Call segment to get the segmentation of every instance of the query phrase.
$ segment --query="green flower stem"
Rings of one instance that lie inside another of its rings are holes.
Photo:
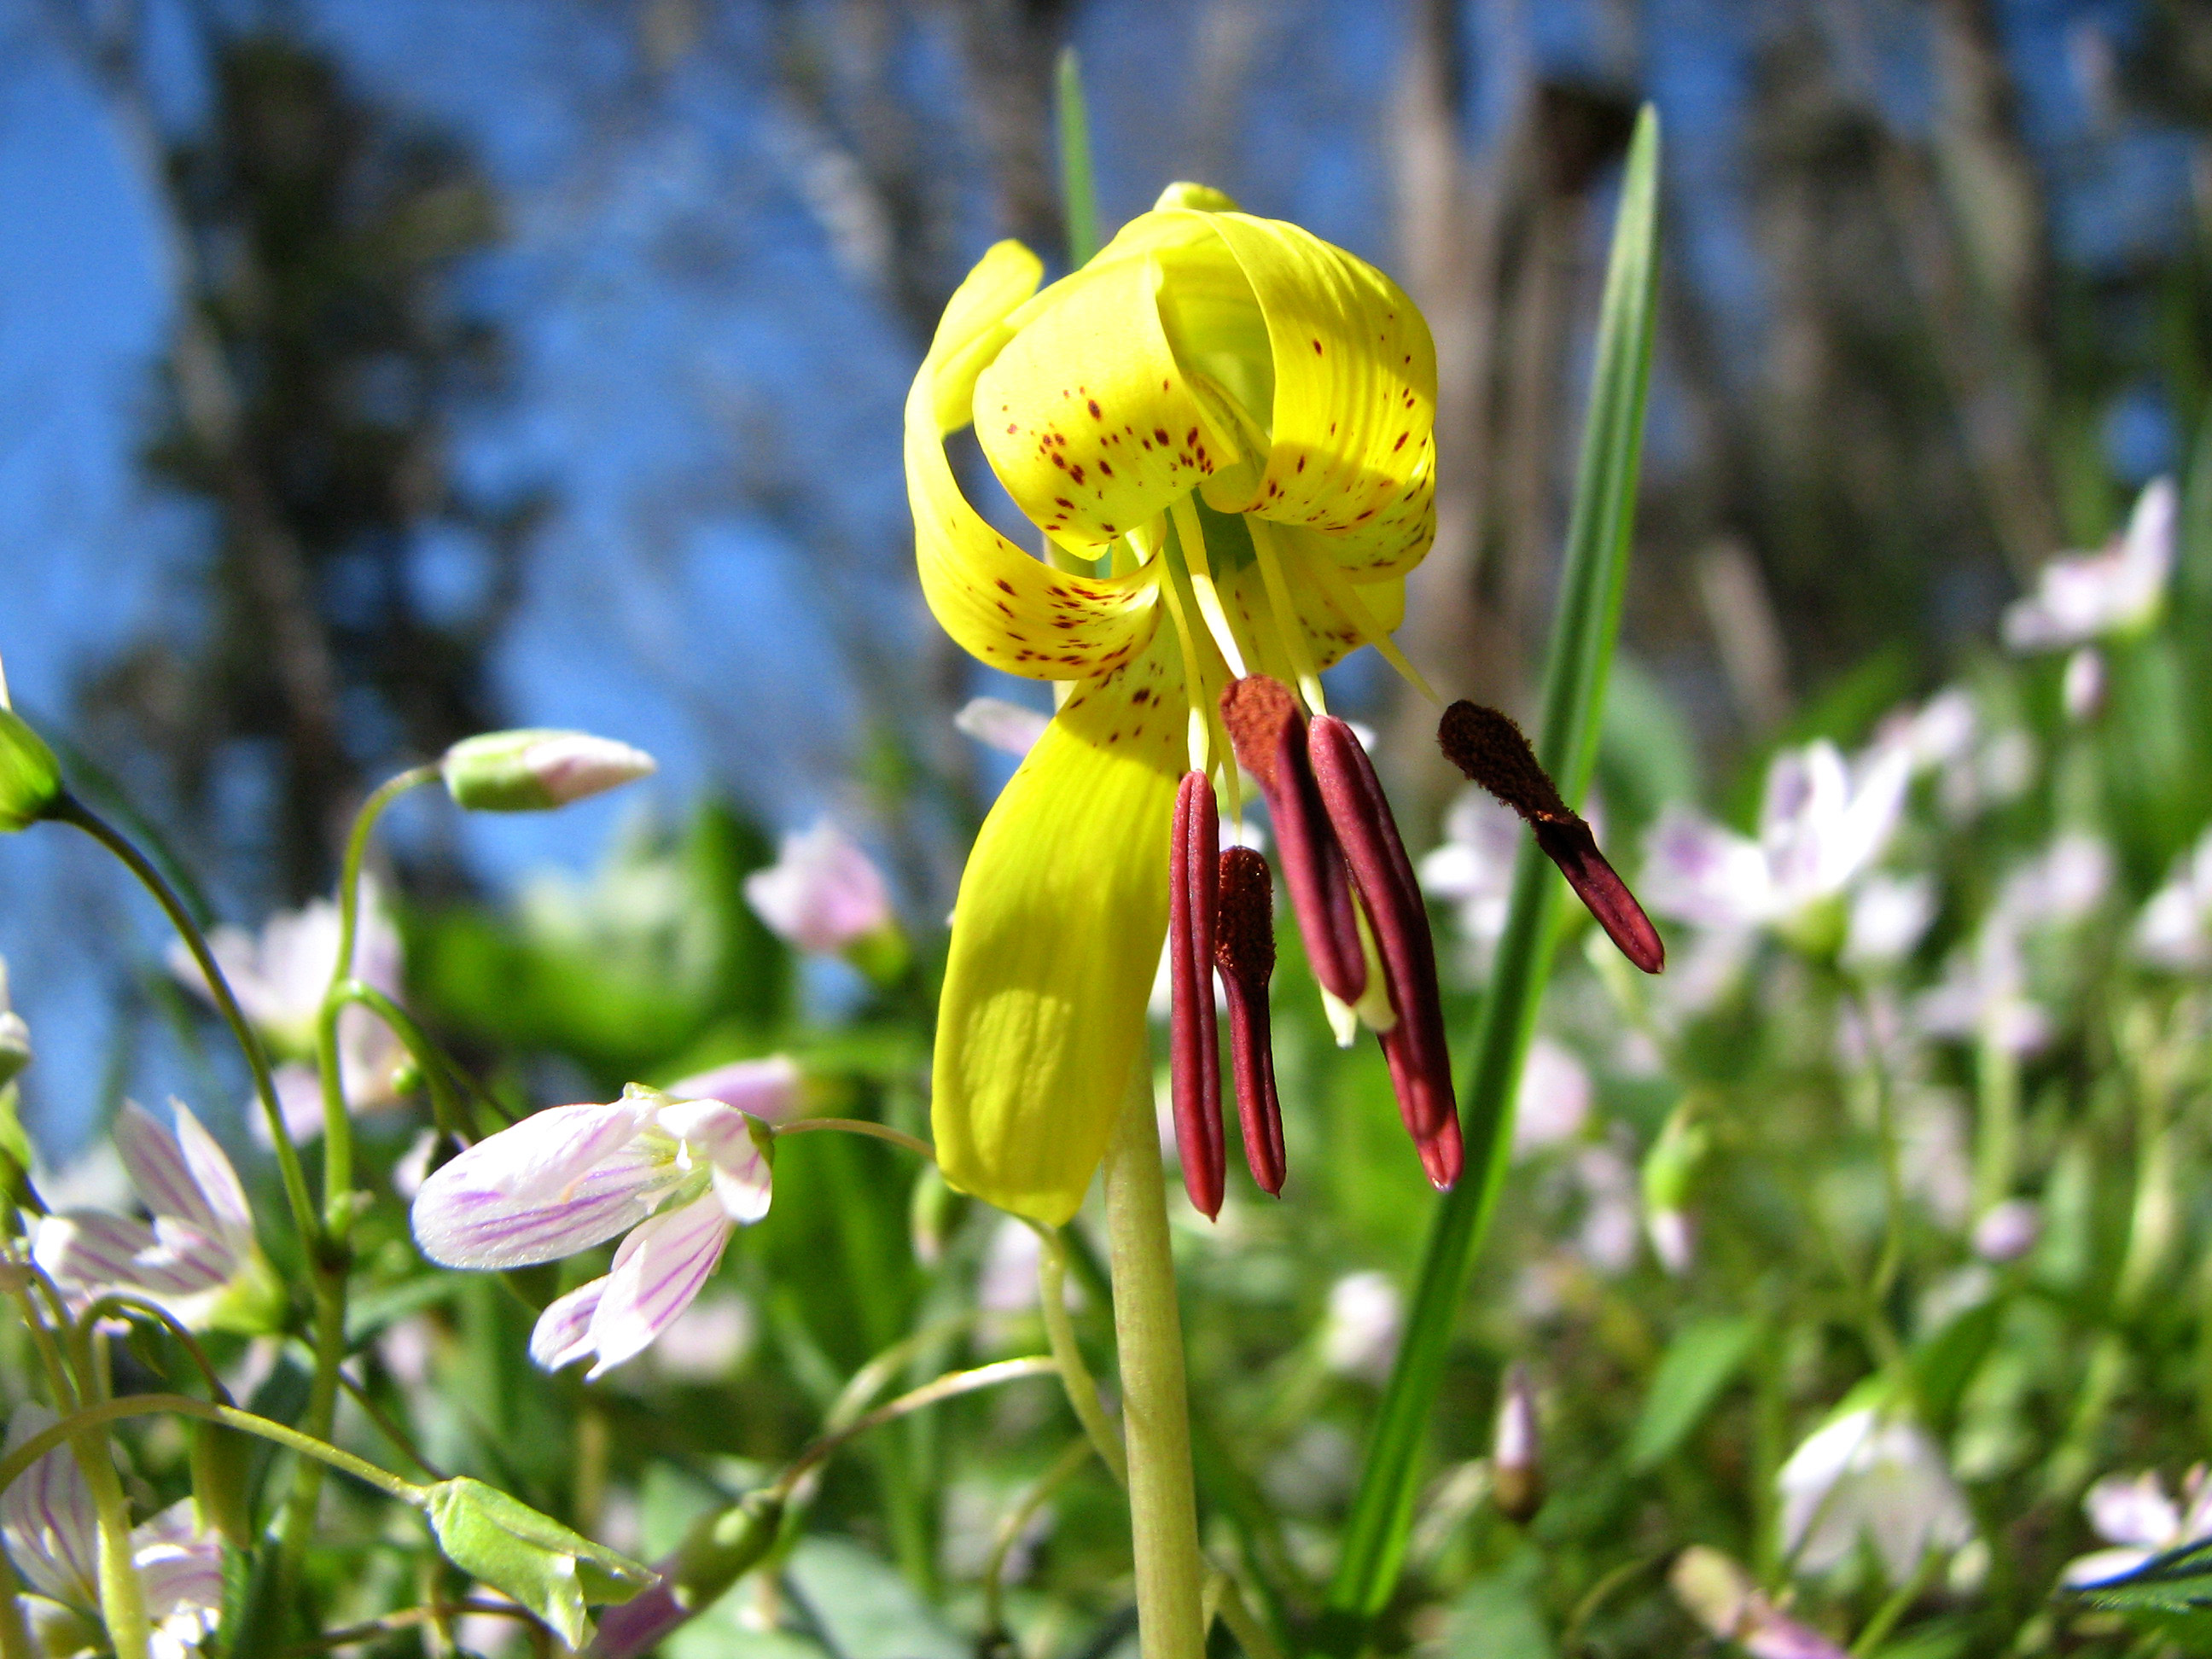
[[[1116,1337],[1122,1392],[1140,1645],[1143,1659],[1200,1659],[1204,1651],[1203,1566],[1198,1547],[1185,1367],[1148,1055],[1139,1055],[1105,1166],[1105,1197]]]
[[[348,1241],[354,1218],[352,1125],[344,1092],[337,1024],[351,988],[369,991],[352,976],[358,934],[362,870],[370,836],[384,809],[402,793],[441,776],[436,766],[420,766],[401,772],[372,792],[356,815],[343,857],[338,892],[340,930],[337,951],[318,1019],[317,1057],[325,1121],[322,1171],[323,1245],[313,1256],[315,1363],[303,1425],[310,1438],[326,1443],[332,1429],[344,1349],[349,1264]],[[323,1478],[322,1462],[308,1456],[298,1463],[280,1541],[275,1575],[280,1600],[289,1595],[311,1537]],[[426,1083],[437,1074],[434,1065],[425,1066]],[[404,1043],[410,1034],[396,1026]]]
[[[2013,1183],[2017,1155],[2020,1082],[2017,1060],[2004,1046],[1992,1020],[1985,1020],[1976,1050],[1977,1121],[1973,1160],[1971,1217],[1977,1220],[2008,1195]]]
[[[1079,1437],[1070,1443],[1013,1508],[1000,1519],[983,1576],[982,1589],[984,1610],[982,1626],[986,1638],[1005,1637],[1004,1583],[1006,1564],[1013,1548],[1032,1518],[1046,1501],[1088,1462],[1096,1449],[1088,1437]]]
[[[149,1659],[151,1633],[141,1581],[134,1561],[129,1510],[104,1433],[82,1428],[66,1437],[88,1487],[98,1519],[98,1575],[101,1618],[117,1659]]]
[[[322,1019],[335,1050],[337,1018],[345,1006],[360,1006],[379,1017],[406,1048],[422,1076],[431,1102],[434,1120],[440,1132],[462,1146],[473,1138],[468,1132],[471,1127],[454,1082],[454,1066],[412,1014],[385,993],[363,981],[349,979],[332,988],[325,1001]]]
[[[1063,214],[1072,270],[1087,265],[1101,245],[1086,103],[1083,90],[1079,56],[1073,46],[1062,50],[1055,67],[1056,117]]]
[[[0,1460],[0,1492],[4,1492],[41,1456],[78,1435],[116,1421],[148,1415],[173,1414],[198,1418],[263,1438],[343,1472],[413,1508],[427,1510],[430,1496],[422,1489],[348,1452],[276,1422],[246,1411],[173,1393],[125,1395],[82,1408],[27,1439]]]
[[[0,1659],[41,1659],[31,1639],[20,1598],[22,1586],[6,1555],[0,1553]]]
[[[944,1376],[910,1391],[823,1436],[802,1450],[769,1490],[779,1502],[787,1502],[805,1475],[849,1442],[881,1425],[947,1399],[1027,1377],[1056,1373],[1058,1363],[1048,1356],[1035,1355],[1005,1360]]]
[[[112,1291],[101,1296],[87,1307],[76,1322],[80,1333],[91,1333],[101,1317],[113,1310],[153,1320],[165,1328],[184,1347],[210,1387],[215,1402],[228,1406],[235,1402],[198,1338],[169,1311],[148,1297],[129,1291]]]
[[[1849,1650],[1850,1659],[1867,1659],[1880,1650],[1896,1623],[1927,1589],[1942,1557],[1940,1551],[1926,1550],[1915,1571],[1881,1606]]]
[[[1093,1449],[1120,1486],[1128,1487],[1127,1455],[1119,1435],[1101,1403],[1097,1385],[1081,1352],[1065,1301],[1067,1256],[1060,1230],[1036,1225],[1041,1247],[1038,1262],[1040,1312],[1054,1356],[1059,1363],[1069,1403]]]
[[[134,874],[159,902],[201,970],[216,1005],[245,1054],[270,1130],[288,1203],[303,1246],[312,1255],[319,1246],[321,1235],[299,1156],[286,1127],[266,1053],[257,1033],[245,1018],[199,927],[168,882],[136,846],[66,791],[48,811],[49,817],[76,826],[106,848]]]
[[[325,1116],[323,1196],[325,1225],[332,1240],[342,1242],[349,1231],[352,1152],[351,1124],[338,1066],[335,1015],[351,981],[359,928],[361,875],[369,837],[384,809],[402,793],[441,777],[437,766],[411,768],[393,776],[368,796],[356,813],[343,854],[338,890],[340,929],[338,946],[319,1024],[318,1055]]]
[[[776,1136],[820,1131],[837,1131],[877,1139],[898,1146],[933,1164],[937,1160],[933,1148],[928,1142],[890,1126],[869,1121],[842,1118],[810,1118],[774,1127]]]

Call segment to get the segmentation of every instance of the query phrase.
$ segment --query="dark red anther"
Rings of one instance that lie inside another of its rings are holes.
[[[1448,1190],[1457,1182],[1463,1167],[1463,1140],[1456,1111],[1448,1115],[1435,1136],[1416,1139],[1416,1148],[1425,1175],[1438,1190]],[[1377,1035],[1389,1069],[1395,1091],[1401,1101],[1410,1097],[1415,1085],[1406,1059],[1402,1025]]]
[[[1656,975],[1664,966],[1664,944],[1638,902],[1599,851],[1589,825],[1566,805],[1516,722],[1499,710],[1462,700],[1447,708],[1438,727],[1439,747],[1466,776],[1510,805],[1529,823],[1539,844],[1625,956],[1643,971]]]
[[[1220,968],[1229,1016],[1236,1091],[1247,1160],[1256,1184],[1272,1195],[1279,1194],[1287,1170],[1272,1054],[1268,986],[1275,960],[1271,875],[1266,859],[1255,849],[1233,846],[1221,854],[1219,862],[1219,917],[1215,959]]]
[[[1399,1022],[1394,1032],[1399,1051],[1393,1069],[1402,1115],[1417,1144],[1432,1142],[1456,1115],[1433,947],[1425,905],[1378,779],[1351,726],[1325,715],[1313,721],[1308,742],[1318,790],[1371,924]]]
[[[1237,679],[1224,689],[1220,701],[1224,720],[1238,761],[1258,781],[1267,799],[1285,879],[1314,975],[1327,990],[1346,1004],[1356,1002],[1365,989],[1366,973],[1345,861],[1318,793],[1309,757],[1305,722],[1291,692],[1279,682],[1262,674]]]
[[[1170,1072],[1173,1109],[1182,1170],[1191,1202],[1210,1218],[1217,1215],[1223,1198],[1225,1160],[1221,1112],[1218,1050],[1213,982],[1218,903],[1218,833],[1213,790],[1206,774],[1193,771],[1183,778],[1176,801],[1170,866]]]

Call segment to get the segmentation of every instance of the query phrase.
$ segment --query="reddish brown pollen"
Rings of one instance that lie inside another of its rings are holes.
[[[1456,1114],[1433,949],[1424,900],[1378,779],[1350,726],[1325,715],[1313,722],[1308,739],[1316,782],[1374,932],[1399,1024],[1391,1034],[1398,1051],[1392,1066],[1402,1115],[1417,1145],[1425,1147],[1439,1137]]]
[[[1366,974],[1344,860],[1316,786],[1308,752],[1304,719],[1289,690],[1272,678],[1255,674],[1233,682],[1222,693],[1221,711],[1237,761],[1257,779],[1267,798],[1287,890],[1315,976],[1329,993],[1346,1003],[1356,1002],[1365,988]]]
[[[1647,973],[1658,974],[1664,967],[1664,942],[1636,898],[1599,850],[1588,823],[1568,807],[1516,722],[1501,711],[1462,700],[1449,707],[1440,722],[1437,738],[1443,753],[1468,777],[1512,808],[1528,823],[1540,849],[1553,860],[1595,919],[1629,960]]]
[[[1237,1099],[1247,1160],[1255,1183],[1272,1195],[1279,1194],[1287,1170],[1273,1060],[1267,989],[1275,960],[1271,875],[1265,858],[1253,848],[1234,846],[1219,854],[1219,915],[1215,960],[1220,969],[1229,1018]]]
[[[1186,1188],[1194,1206],[1210,1218],[1217,1215],[1223,1197],[1225,1157],[1221,1117],[1218,1042],[1212,978],[1216,957],[1218,881],[1218,827],[1213,792],[1205,773],[1187,774],[1177,793],[1171,842],[1170,958],[1171,1097],[1180,1161]]]

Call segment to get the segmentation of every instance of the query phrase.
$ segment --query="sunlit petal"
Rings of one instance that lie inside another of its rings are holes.
[[[703,1198],[659,1214],[635,1230],[618,1249],[591,1320],[587,1340],[596,1360],[586,1380],[592,1380],[641,1352],[689,1306],[720,1260],[733,1225],[719,1204]]]
[[[1085,688],[1059,714],[993,807],[974,848],[960,888],[935,1051],[933,1126],[947,1182],[1012,1212],[1057,1225],[1073,1214],[1103,1153],[1145,1036],[1145,1004],[1166,929],[1169,837],[1176,786],[1183,769],[1185,710],[1179,682],[1155,652],[1127,672]]]
[[[83,1609],[97,1606],[97,1519],[89,1489],[70,1448],[63,1444],[41,1456],[0,1495],[0,1538],[19,1573],[36,1592]],[[57,1415],[42,1405],[27,1401],[17,1407],[9,1421],[6,1450],[11,1451],[56,1424]]]
[[[425,1181],[411,1210],[415,1235],[426,1256],[442,1266],[502,1269],[559,1259],[616,1236],[649,1213],[651,1194],[665,1177],[663,1161],[648,1150],[630,1145],[652,1111],[651,1103],[627,1101],[550,1108],[489,1137],[436,1170]]]

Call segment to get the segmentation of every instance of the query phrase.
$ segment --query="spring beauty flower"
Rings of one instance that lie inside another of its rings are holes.
[[[71,1450],[64,1444],[40,1456],[0,1497],[0,1541],[27,1589],[20,1598],[41,1651],[70,1653],[99,1646],[98,1521],[90,1490]],[[222,1552],[220,1537],[196,1523],[191,1499],[184,1499],[149,1519],[131,1531],[132,1558],[151,1630],[150,1650],[156,1659],[188,1659],[217,1628],[223,1599]],[[58,1421],[52,1410],[26,1402],[9,1419],[5,1449],[11,1451]]]
[[[1103,1152],[1145,1038],[1145,1004],[1169,918],[1170,839],[1212,812],[1211,779],[1235,787],[1220,699],[1231,682],[1260,675],[1292,687],[1300,727],[1323,711],[1319,672],[1363,643],[1387,644],[1402,611],[1403,580],[1432,539],[1434,350],[1419,313],[1387,276],[1296,227],[1243,215],[1217,191],[1175,185],[1085,267],[1040,292],[1037,258],[1012,241],[990,249],[950,303],[907,403],[905,455],[922,586],[936,617],[960,644],[988,665],[1075,687],[989,814],[970,857],[958,896],[934,1064],[933,1128],[948,1181],[1004,1207],[1055,1224],[1073,1215]],[[1057,563],[1041,562],[994,532],[963,498],[944,450],[945,436],[971,423],[999,481],[1053,546]],[[1207,800],[1176,808],[1185,774],[1208,781]],[[1185,1146],[1185,1175],[1211,1168],[1210,1143]],[[1212,963],[1186,951],[1188,992]],[[1413,1005],[1430,994],[1394,985]]]
[[[748,902],[767,927],[797,950],[832,956],[896,926],[884,879],[867,854],[834,820],[823,818],[805,831],[784,836],[776,863],[746,876],[743,886]]]
[[[591,1380],[641,1352],[686,1310],[712,1273],[733,1231],[766,1215],[773,1193],[766,1127],[797,1111],[799,1073],[788,1059],[774,1057],[688,1079],[668,1093],[634,1085],[617,1103],[559,1106],[535,1114],[470,1147],[426,1178],[411,1207],[414,1234],[426,1257],[442,1266],[495,1271],[561,1260],[627,1233],[608,1273],[561,1297],[544,1310],[531,1338],[532,1358],[549,1370],[592,1358]]]
[[[1909,1420],[1867,1406],[1842,1414],[1806,1439],[1778,1472],[1784,1546],[1802,1572],[1817,1575],[1829,1571],[1853,1556],[1863,1540],[1871,1544],[1891,1583],[1904,1583],[1916,1570],[1926,1551],[1956,1549],[1973,1537],[1973,1523],[1963,1494],[1933,1438]]]
[[[312,1139],[323,1130],[323,1105],[315,1055],[318,1022],[340,946],[342,917],[334,901],[317,898],[298,910],[270,915],[257,937],[234,927],[217,927],[209,936],[209,946],[245,1015],[272,1050],[277,1097],[288,1131],[295,1141]],[[348,1103],[356,1113],[386,1109],[400,1103],[394,1076],[406,1057],[399,1039],[368,1008],[349,1005],[338,1016],[340,1072]],[[402,992],[402,948],[398,932],[380,903],[373,882],[363,880],[350,976],[398,1000]],[[212,1003],[212,994],[195,960],[180,941],[170,945],[167,965],[179,981]],[[251,1115],[257,1130],[266,1127],[259,1115]]]
[[[1741,1564],[1707,1546],[1691,1546],[1678,1557],[1669,1573],[1669,1584],[1680,1604],[1717,1638],[1735,1644],[1754,1659],[1849,1659],[1845,1648],[1779,1611]]]
[[[33,1257],[61,1286],[88,1300],[107,1291],[135,1291],[155,1301],[188,1326],[253,1334],[276,1328],[281,1321],[284,1294],[257,1244],[250,1206],[230,1159],[186,1106],[173,1101],[173,1129],[134,1103],[125,1104],[112,1136],[133,1190],[151,1214],[148,1221],[92,1210],[73,1210],[40,1217],[33,1236]]]

